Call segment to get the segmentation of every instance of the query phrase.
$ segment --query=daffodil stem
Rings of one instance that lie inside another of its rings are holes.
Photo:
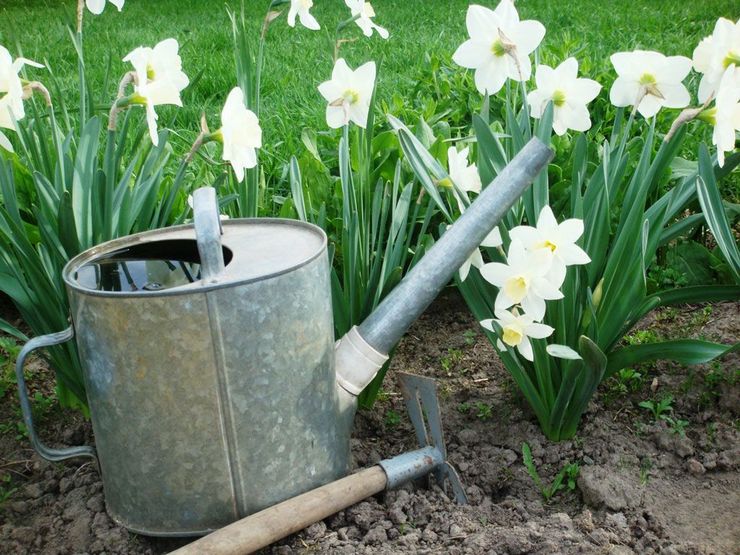
[[[677,132],[682,125],[691,121],[696,118],[706,109],[713,99],[715,95],[711,94],[707,99],[700,107],[684,109],[673,122],[669,131],[664,138],[664,142],[668,142]]]
[[[77,7],[77,33],[79,36],[82,32],[84,12],[85,0],[78,0]]]
[[[125,97],[127,87],[131,84],[136,82],[136,72],[130,71],[123,76],[119,84],[117,97],[110,110],[109,116],[108,131],[116,131],[118,113],[129,105],[127,102],[122,102]]]
[[[184,164],[189,164],[193,159],[200,148],[206,143],[212,140],[216,140],[214,136],[220,132],[211,133],[208,127],[204,112],[201,117],[201,130],[191,148],[184,159]]]

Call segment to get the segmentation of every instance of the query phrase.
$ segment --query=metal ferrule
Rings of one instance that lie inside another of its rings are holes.
[[[444,457],[442,452],[438,447],[428,446],[424,448],[402,454],[392,458],[383,460],[378,463],[383,469],[386,474],[388,482],[386,488],[391,489],[399,486],[409,481],[425,476],[444,463]]]

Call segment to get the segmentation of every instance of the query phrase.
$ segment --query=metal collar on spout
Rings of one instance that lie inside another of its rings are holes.
[[[364,344],[364,350],[385,354],[389,352],[410,326],[422,313],[450,280],[454,274],[499,222],[552,158],[554,152],[538,139],[533,137],[525,146],[484,190],[459,219],[444,234],[368,318],[352,331],[352,344],[356,347],[360,342]],[[358,365],[344,359],[337,359],[337,375],[339,385],[346,381],[345,376],[352,375],[353,390],[362,390],[373,378],[380,365],[371,373],[369,368],[358,377]],[[346,336],[338,342],[337,352],[346,350]]]

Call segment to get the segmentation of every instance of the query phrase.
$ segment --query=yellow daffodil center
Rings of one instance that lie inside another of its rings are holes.
[[[360,97],[359,93],[355,90],[351,89],[347,89],[342,96],[345,101],[350,104],[354,104],[358,102]]]
[[[657,81],[656,77],[652,74],[648,73],[643,73],[639,80],[639,84],[643,86],[646,93],[662,99],[664,98],[657,86]]]
[[[726,56],[723,61],[723,66],[726,70],[730,65],[735,65],[740,66],[740,53],[735,52],[730,50]]]
[[[498,57],[504,56],[506,53],[506,49],[501,39],[499,38],[492,44],[491,50],[494,55]]]
[[[655,86],[657,83],[655,76],[649,73],[645,73],[640,77],[639,84],[647,87],[651,86]]]
[[[300,0],[300,7],[306,9],[310,9],[313,5],[313,1],[311,0]]]
[[[147,80],[152,81],[155,77],[155,73],[154,69],[151,65],[147,65]]]
[[[566,100],[566,97],[564,92],[560,90],[555,90],[557,91],[554,91],[552,99],[553,103],[556,107],[560,107],[564,105]]]
[[[516,303],[519,303],[527,294],[529,283],[525,276],[514,276],[506,281],[503,288],[505,293],[510,299]]]
[[[504,326],[503,329],[503,342],[508,345],[514,347],[520,344],[523,338],[523,334],[521,330],[518,326]]]

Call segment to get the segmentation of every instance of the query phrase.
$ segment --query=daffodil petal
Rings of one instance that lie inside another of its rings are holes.
[[[531,343],[528,338],[524,336],[518,346],[517,344],[517,349],[522,356],[529,361],[533,361],[533,352],[532,348]]]
[[[525,331],[526,335],[532,338],[539,339],[545,338],[550,336],[554,332],[554,328],[548,325],[543,324],[539,323],[533,323],[526,326]]]

